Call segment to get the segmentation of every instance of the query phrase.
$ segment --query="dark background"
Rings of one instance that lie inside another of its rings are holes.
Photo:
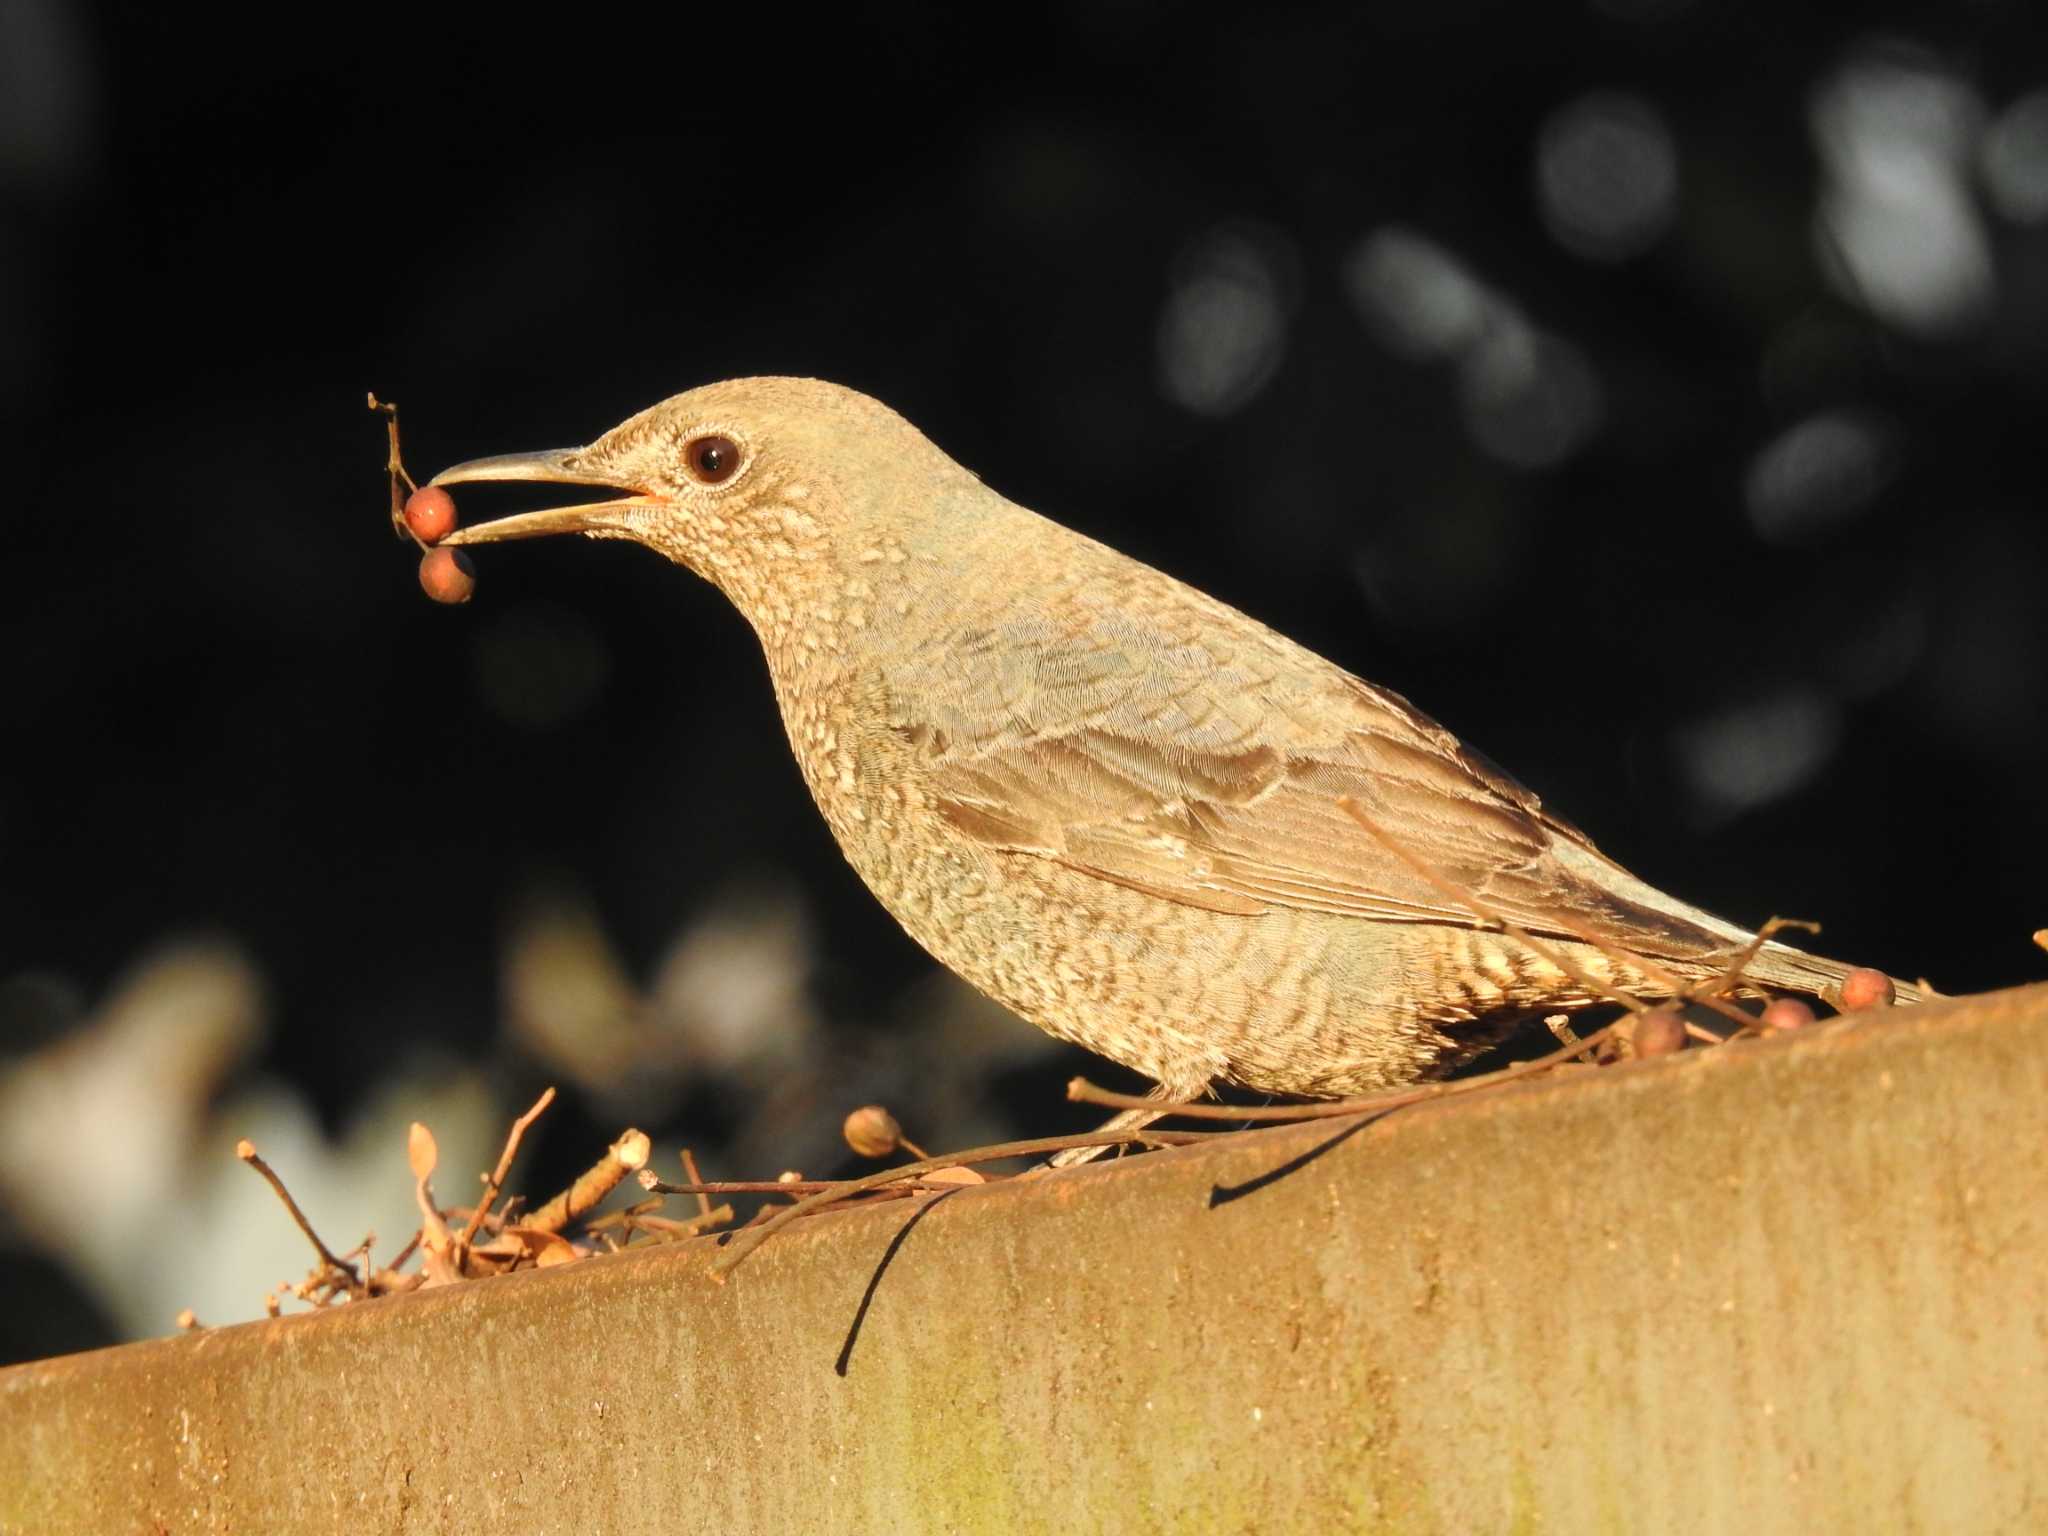
[[[189,1108],[173,1136],[188,1193],[243,1132],[209,1109],[255,1086],[304,1107],[310,1160],[390,1084],[476,1082],[496,1118],[555,1080],[569,1092],[533,1141],[535,1186],[582,1164],[629,1117],[732,1177],[826,1168],[839,1114],[878,1095],[930,1139],[1076,1124],[1056,1085],[1089,1064],[951,994],[841,862],[790,761],[752,636],[711,587],[629,546],[557,542],[483,551],[472,605],[432,606],[385,522],[382,433],[364,390],[403,403],[411,467],[583,440],[671,392],[747,372],[815,373],[885,398],[999,490],[1191,581],[1414,700],[1526,780],[1644,878],[1736,919],[1823,918],[1821,948],[1966,991],[2034,978],[2045,799],[2042,416],[2048,397],[2048,61],[2039,9],[2017,0],[1843,9],[1652,0],[1549,7],[1444,3],[1245,12],[1234,22],[1147,4],[1071,5],[1002,21],[666,8],[656,20],[565,9],[547,30],[350,8],[294,41],[165,9],[43,4],[0,11],[0,389],[9,499],[0,572],[0,1072],[47,1107],[37,1065],[124,1053],[111,1002],[148,1014],[152,957],[196,951],[243,979],[251,1027],[195,1066],[151,1069]],[[18,1356],[166,1326],[178,1300],[114,1303],[94,1277],[175,1245],[178,1191],[130,1215],[132,1240],[36,1214],[29,1153],[12,1143],[16,1175],[0,1238]],[[127,1111],[80,1090],[64,1113],[82,1193],[124,1176]],[[689,979],[716,990],[727,939],[753,959],[709,1024]],[[670,1043],[646,1077],[623,1045],[642,1024]],[[551,1038],[549,975],[589,1005]],[[282,1222],[255,1180],[235,1174],[248,1221]],[[340,1199],[323,1213],[345,1244],[361,1222]],[[464,498],[468,514],[514,510],[510,491]],[[376,1173],[408,1194],[396,1139]],[[253,1312],[269,1271],[236,1280]]]

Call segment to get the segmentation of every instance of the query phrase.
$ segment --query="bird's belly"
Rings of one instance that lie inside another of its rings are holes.
[[[1407,929],[1318,913],[1279,911],[1247,917],[1189,907],[1111,882],[1036,855],[995,850],[962,838],[924,802],[911,779],[872,784],[825,785],[818,799],[850,863],[905,930],[943,964],[1032,1023],[1191,1095],[1218,1079],[1273,1092],[1334,1095],[1413,1081],[1439,1068],[1460,1043],[1416,1015],[1414,971],[1428,959],[1416,945],[1438,944],[1437,930]]]

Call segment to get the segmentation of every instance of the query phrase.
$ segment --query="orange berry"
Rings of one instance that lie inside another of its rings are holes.
[[[419,569],[420,584],[428,596],[438,603],[455,604],[467,602],[474,593],[476,582],[474,564],[460,551],[450,548],[433,548],[423,557]]]
[[[1771,1001],[1762,1012],[1759,1020],[1767,1029],[1780,1030],[1808,1027],[1815,1023],[1816,1016],[1811,1006],[1802,1000],[1791,998],[1778,998]]]
[[[438,487],[426,486],[415,490],[404,503],[403,515],[408,528],[421,542],[430,546],[437,544],[456,528],[458,520],[454,502],[449,493]]]
[[[1683,1049],[1687,1040],[1684,1021],[1674,1009],[1660,1007],[1651,1009],[1636,1017],[1633,1037],[1635,1054],[1644,1058],[1671,1054]]]
[[[1870,968],[1858,968],[1847,973],[1841,984],[1842,1007],[1846,1013],[1891,1006],[1896,1000],[1896,990],[1892,979],[1883,972]]]

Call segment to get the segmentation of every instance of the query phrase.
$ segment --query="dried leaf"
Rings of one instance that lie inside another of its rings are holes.
[[[432,1133],[423,1123],[413,1122],[409,1128],[408,1157],[411,1170],[416,1180],[424,1181],[431,1177],[438,1164],[438,1148]]]

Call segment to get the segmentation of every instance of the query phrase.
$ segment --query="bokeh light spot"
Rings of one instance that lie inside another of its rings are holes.
[[[1555,112],[1542,128],[1537,149],[1536,186],[1541,213],[1553,237],[1574,253],[1600,261],[1621,261],[1644,252],[1664,233],[1675,217],[1679,190],[1678,155],[1673,137],[1655,107],[1637,97],[1605,92],[1584,96]]]
[[[1389,349],[1417,361],[1455,355],[1477,339],[1496,300],[1454,255],[1410,229],[1389,225],[1364,237],[1347,261],[1344,275],[1348,293],[1367,324]]]
[[[1979,153],[1980,173],[1991,203],[2004,218],[2015,223],[2032,224],[2048,220],[2048,88],[2031,92],[2008,107],[1985,134]]]
[[[1745,501],[1750,521],[1760,536],[1773,543],[1794,543],[1824,531],[1864,510],[1892,478],[1897,458],[1888,427],[1873,418],[1846,409],[1819,413],[1790,427],[1757,453],[1745,479]]]
[[[1971,86],[1930,62],[1867,51],[1818,84],[1810,99],[1809,122],[1829,178],[1818,209],[1815,235],[1824,268],[1838,291],[1902,331],[1933,339],[1955,335],[1982,317],[1994,296],[1994,272],[1987,238],[1964,175],[1984,110]]]
[[[1175,403],[1199,415],[1222,417],[1241,409],[1271,380],[1285,354],[1287,305],[1280,246],[1241,229],[1215,230],[1186,248],[1174,264],[1170,290],[1158,329],[1158,362],[1161,390]]]
[[[1837,710],[1823,698],[1804,692],[1791,692],[1738,705],[1719,714],[1679,727],[1672,740],[1681,778],[1700,817],[1711,824],[1785,797],[1812,780],[1838,747],[1841,729]]]

